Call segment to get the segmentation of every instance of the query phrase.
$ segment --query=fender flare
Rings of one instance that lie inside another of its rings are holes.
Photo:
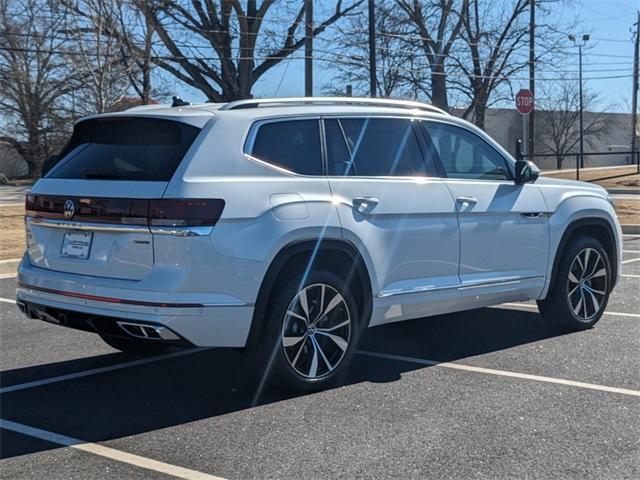
[[[610,222],[603,218],[597,217],[587,217],[577,219],[571,222],[564,231],[557,248],[556,248],[550,277],[549,288],[553,285],[559,267],[560,257],[574,232],[579,228],[596,226],[604,228],[609,238],[612,249],[611,265],[612,269],[611,287],[615,286],[617,275],[618,262],[617,261],[619,253],[614,230]]]
[[[295,240],[280,249],[269,266],[260,286],[254,309],[250,330],[246,344],[246,349],[255,346],[260,337],[266,314],[269,300],[273,292],[276,280],[289,260],[301,253],[311,253],[318,247],[318,251],[325,250],[342,251],[353,259],[364,296],[363,318],[367,318],[371,315],[372,303],[372,288],[371,279],[365,261],[355,245],[345,239],[316,239]]]

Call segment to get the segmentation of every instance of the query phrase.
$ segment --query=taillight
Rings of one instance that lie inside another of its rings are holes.
[[[77,197],[39,195],[27,195],[25,202],[27,215],[44,218],[58,219],[73,222],[107,223],[112,224],[179,227],[196,226],[215,226],[221,215],[226,203],[221,199],[138,199],[116,198]],[[73,208],[64,207],[69,201],[73,202]]]
[[[163,199],[150,201],[148,220],[150,226],[172,226],[176,227],[187,226],[212,226],[216,224],[221,215],[225,204],[224,200],[218,199]]]

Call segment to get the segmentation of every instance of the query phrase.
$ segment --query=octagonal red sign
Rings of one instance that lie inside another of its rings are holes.
[[[521,89],[516,95],[515,100],[516,108],[520,114],[525,115],[530,114],[534,107],[534,99],[533,95],[530,90],[526,89]]]

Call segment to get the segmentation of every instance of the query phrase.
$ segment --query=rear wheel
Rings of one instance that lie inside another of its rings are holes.
[[[573,239],[564,252],[547,298],[538,302],[539,309],[546,320],[559,327],[568,330],[580,330],[590,328],[598,322],[604,312],[609,298],[611,281],[611,267],[606,251],[597,239],[590,237],[580,237]]]
[[[311,391],[323,389],[335,384],[346,369],[353,355],[358,337],[358,310],[356,302],[347,284],[333,272],[322,270],[314,270],[304,279],[302,272],[277,290],[269,309],[259,344],[251,353],[261,369],[271,382],[298,391]]]
[[[110,346],[127,354],[139,356],[145,356],[159,354],[167,350],[170,346],[159,342],[146,341],[131,339],[105,334],[100,334],[101,339]]]

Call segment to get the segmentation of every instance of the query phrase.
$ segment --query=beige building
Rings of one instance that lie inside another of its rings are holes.
[[[615,152],[629,152],[631,141],[631,115],[624,113],[600,113],[584,112],[584,123],[588,125],[595,115],[599,115],[604,126],[600,134],[585,138],[585,153],[592,152],[611,152],[611,155],[585,155],[585,167],[590,167],[614,165],[622,165],[631,163],[631,159],[628,153],[615,154]],[[515,155],[515,146],[517,139],[522,138],[522,116],[514,109],[496,109],[487,110],[485,125],[487,133],[491,136],[510,152]],[[546,148],[540,140],[540,135],[544,134],[541,128],[547,116],[554,113],[538,111],[535,117],[536,125],[535,154],[548,154],[553,152]],[[556,169],[557,162],[555,157],[537,157],[532,160],[543,169]],[[566,157],[561,168],[575,168],[575,155]],[[577,143],[571,152],[575,154],[580,150]],[[575,139],[578,134],[576,121],[576,131],[571,133]]]

